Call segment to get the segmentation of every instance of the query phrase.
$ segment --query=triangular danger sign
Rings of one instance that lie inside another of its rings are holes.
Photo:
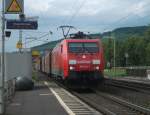
[[[22,10],[18,2],[16,1],[18,0],[12,0],[11,4],[10,5],[7,10],[7,12],[21,12]]]

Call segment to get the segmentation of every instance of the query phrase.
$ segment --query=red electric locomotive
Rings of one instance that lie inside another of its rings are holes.
[[[50,75],[51,71],[50,72],[51,68],[51,52],[49,51],[47,51],[44,57],[45,59],[45,73],[49,75]]]
[[[59,78],[63,79],[63,81],[74,83],[83,83],[93,84],[97,83],[103,79],[104,62],[103,55],[103,48],[100,39],[77,39],[78,38],[74,39],[68,38],[63,40],[58,44],[56,46],[51,53],[51,74],[56,77]]]

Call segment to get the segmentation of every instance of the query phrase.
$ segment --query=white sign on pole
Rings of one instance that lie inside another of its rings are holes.
[[[24,13],[24,0],[5,0],[5,13],[8,14],[19,14]]]

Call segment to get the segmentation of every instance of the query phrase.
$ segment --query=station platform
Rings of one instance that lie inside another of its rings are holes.
[[[25,91],[17,91],[14,98],[12,100],[8,105],[6,109],[6,115],[68,115],[67,113],[59,103],[55,97],[45,84],[42,82],[38,82],[34,84],[36,85],[35,86],[33,90]]]

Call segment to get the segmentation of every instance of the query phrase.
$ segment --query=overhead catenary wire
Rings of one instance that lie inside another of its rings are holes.
[[[68,21],[69,26],[71,24],[73,20],[74,18],[75,20],[75,18],[81,9],[82,9],[86,2],[86,0],[83,0],[78,9],[76,10],[75,11]],[[64,37],[66,38],[70,31],[70,29],[74,26],[70,26],[71,27],[67,26],[69,27],[67,32],[65,36]],[[62,29],[63,33],[64,36],[64,31],[65,31],[63,27]],[[78,2],[78,1],[77,0],[77,2]],[[76,28],[76,30],[77,30],[77,29]]]
[[[87,0],[83,0],[78,9],[77,10],[76,9],[74,13],[69,20],[68,23],[72,23],[72,22],[78,14],[80,11],[84,6]]]
[[[70,10],[72,14],[74,13],[74,9],[77,7],[79,0],[74,0],[76,1],[72,3],[71,8]],[[65,17],[61,22],[62,25],[66,24],[65,25],[67,24],[65,23],[68,19],[66,15]],[[69,15],[69,17],[70,17],[70,16]]]
[[[43,36],[43,34],[47,34],[48,32],[41,33],[37,32],[33,33],[34,32],[31,33],[22,31],[24,32],[22,33],[26,36],[25,39],[34,35],[38,34],[38,36]]]
[[[72,19],[76,19],[75,18],[81,9],[82,9],[86,2],[86,0],[83,0],[81,4],[79,6],[74,12],[75,13],[72,12],[73,15],[71,15],[67,22],[67,24],[72,24],[70,23],[74,20]],[[73,3],[72,11],[75,7],[76,8],[74,4]],[[77,0],[75,3],[77,4],[79,0]],[[62,21],[63,25],[65,21]],[[67,20],[67,19],[66,18],[66,20]]]
[[[48,32],[40,31],[24,31],[24,33],[40,33],[43,34]]]
[[[68,21],[68,23],[72,23],[72,22],[78,14],[80,11],[84,6],[86,2],[86,0],[83,0],[81,4],[80,4],[78,9],[75,10],[75,11]],[[129,14],[125,16],[124,16],[113,23],[113,25],[117,23],[119,23],[125,20],[130,16],[132,16],[130,15],[134,13],[129,13],[131,14]],[[105,28],[104,31],[108,29],[106,28]],[[31,42],[35,41],[37,40],[33,40]],[[137,2],[136,4],[138,4]],[[147,6],[148,6],[148,5],[147,4]],[[137,8],[137,10],[138,10],[138,9]],[[136,14],[134,14],[134,15],[135,15]],[[38,33],[38,32],[37,31],[37,33]]]
[[[112,33],[109,35],[111,36],[109,37],[114,39],[114,58],[113,56],[114,60],[113,59],[114,62],[114,71],[117,71],[115,70],[116,64],[116,42],[115,38],[114,33]],[[117,24],[125,20],[133,14],[133,12],[130,13],[125,16],[124,16],[113,23],[113,24],[116,23],[114,24],[118,23]],[[139,3],[135,4],[135,5],[139,5],[137,4]],[[149,4],[146,5],[149,6],[150,2]],[[136,11],[138,10],[140,9],[136,9]],[[104,31],[106,30],[105,28]],[[134,15],[135,15],[135,14],[134,13]]]
[[[37,41],[48,42],[48,40],[44,40],[36,39],[37,38],[33,39]]]
[[[37,41],[49,35],[50,35],[50,33],[46,33],[48,34],[45,34],[41,36],[36,38],[36,39],[28,41],[28,42],[23,43],[23,44],[27,44],[32,42]]]
[[[139,17],[140,16],[134,13],[132,12],[128,14],[127,15],[120,18],[114,22],[112,23],[114,24],[112,25],[117,24],[125,20],[132,15],[135,15]],[[143,8],[149,7],[150,3],[146,4],[147,5]],[[106,29],[103,29],[103,31],[108,30],[108,28],[104,28]],[[135,6],[139,4],[140,3],[137,3],[132,6]],[[140,9],[137,8],[137,7],[136,8],[135,12]],[[141,18],[142,17],[140,17],[140,18]]]
[[[81,4],[78,9],[74,12],[74,14],[71,16],[71,18],[69,19],[68,23],[71,23],[73,20],[77,15],[79,11],[81,10],[81,8],[84,6],[86,0],[83,0],[83,2]],[[26,42],[26,44],[36,41],[36,40],[31,40],[31,41]],[[41,39],[41,37],[37,39]],[[77,2],[78,2],[78,1]],[[70,29],[69,29],[70,30]],[[46,35],[47,35],[47,34]],[[43,36],[42,36],[43,37]],[[44,37],[45,37],[45,36]]]

